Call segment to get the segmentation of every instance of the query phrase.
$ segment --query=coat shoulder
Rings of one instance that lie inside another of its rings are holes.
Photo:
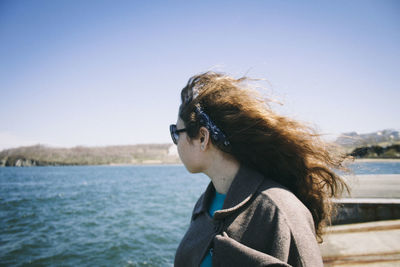
[[[279,214],[284,220],[287,225],[293,233],[300,232],[297,230],[304,229],[305,226],[310,229],[315,235],[314,222],[311,213],[307,207],[288,189],[276,182],[270,179],[266,179],[259,188],[257,193],[258,193],[256,198],[259,198],[258,202],[264,203],[263,206],[271,211],[271,215],[274,214]]]
[[[322,266],[322,260],[316,238],[315,228],[313,218],[309,210],[291,191],[284,187],[273,181],[266,181],[259,189],[258,193],[259,203],[265,203],[261,205],[266,208],[265,214],[269,214],[267,220],[274,225],[279,232],[277,240],[291,240],[286,245],[289,243],[289,252],[287,261],[296,266]],[[280,251],[278,247],[275,251]]]

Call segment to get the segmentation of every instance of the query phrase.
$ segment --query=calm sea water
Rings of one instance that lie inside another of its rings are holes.
[[[205,189],[209,181],[204,174],[189,174],[183,166],[77,166],[67,167],[0,168],[0,266],[11,266],[35,265],[40,266],[172,266],[175,250],[188,226],[192,209],[198,197]],[[400,162],[372,163],[363,162],[352,166],[356,174],[400,174]]]

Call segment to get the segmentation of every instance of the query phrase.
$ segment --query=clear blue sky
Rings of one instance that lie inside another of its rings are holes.
[[[191,75],[211,69],[226,72],[237,77],[247,73],[248,77],[267,78],[275,95],[286,104],[280,111],[297,119],[310,122],[323,133],[332,135],[352,131],[364,133],[390,128],[399,129],[400,71],[400,1],[198,1],[191,3],[186,1],[108,1],[9,1],[1,0],[0,8],[0,149],[37,143],[69,147],[77,145],[99,146],[103,145],[171,142],[167,126],[176,121],[180,90]]]

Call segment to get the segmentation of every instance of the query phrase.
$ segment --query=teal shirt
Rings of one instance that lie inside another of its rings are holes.
[[[215,211],[222,209],[223,205],[226,195],[222,194],[219,193],[215,191],[215,195],[214,196],[211,204],[208,211],[210,216],[213,217]],[[200,266],[203,267],[211,267],[212,265],[212,256],[210,252],[210,250],[203,260]]]

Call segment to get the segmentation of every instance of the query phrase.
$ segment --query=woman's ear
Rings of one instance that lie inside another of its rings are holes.
[[[201,127],[199,131],[200,137],[200,143],[202,151],[203,149],[204,151],[207,146],[209,141],[209,135],[210,137],[208,129],[204,127]]]

